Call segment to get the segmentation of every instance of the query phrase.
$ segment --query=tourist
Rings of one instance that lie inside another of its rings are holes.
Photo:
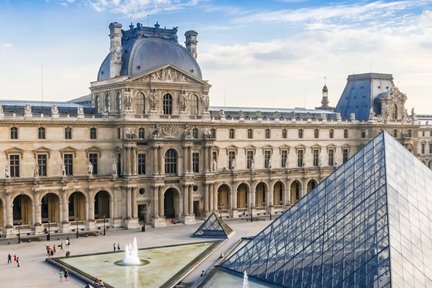
[[[62,252],[63,250],[63,243],[61,241],[59,246],[61,250]]]
[[[64,276],[65,280],[68,280],[68,276],[69,274],[68,270],[65,269],[64,272]]]
[[[113,243],[113,249],[115,253],[116,251],[116,243]]]
[[[17,257],[15,253],[13,257],[14,263],[18,262],[17,261]]]
[[[117,243],[117,250],[120,251],[120,245],[121,244]]]
[[[203,269],[200,276],[202,277],[205,276],[205,271]]]
[[[60,269],[59,272],[60,281],[64,280],[63,279],[64,273],[63,275],[63,270]]]
[[[7,260],[7,262],[8,264],[12,263],[12,257],[10,253],[8,253]]]
[[[52,247],[53,253],[54,255],[56,252],[56,246],[57,245],[53,244],[53,249]]]
[[[66,251],[66,257],[69,257],[70,255],[70,251]]]
[[[70,240],[68,236],[66,240],[66,245],[69,246],[70,244]]]
[[[20,261],[18,256],[16,259],[17,266],[19,269],[20,265]]]

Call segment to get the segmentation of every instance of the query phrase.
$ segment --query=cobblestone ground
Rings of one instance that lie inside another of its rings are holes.
[[[64,245],[64,252],[57,247],[57,252],[55,256],[63,256],[67,250],[73,255],[112,251],[114,242],[120,244],[122,251],[125,244],[131,242],[133,237],[137,237],[139,248],[168,245],[201,241],[202,239],[191,238],[192,233],[198,228],[202,221],[194,225],[186,225],[178,224],[156,229],[147,226],[145,233],[140,230],[108,230],[106,236],[97,236],[81,237],[77,239],[75,235],[52,235],[51,241],[23,242],[18,245],[16,239],[0,241],[0,271],[1,287],[84,287],[85,284],[72,277],[68,280],[60,280],[58,270],[45,262],[46,257],[46,245],[57,245],[65,242],[66,236],[70,237],[71,244],[68,248]],[[185,278],[184,282],[193,283],[200,280],[202,270],[209,271],[222,253],[229,250],[230,246],[242,237],[255,235],[271,222],[267,221],[249,222],[240,220],[234,220],[226,222],[236,233],[194,270],[190,275]],[[19,269],[15,263],[7,264],[7,253],[18,256],[21,263]]]

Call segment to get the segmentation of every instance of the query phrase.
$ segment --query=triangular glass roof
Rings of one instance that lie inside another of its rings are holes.
[[[382,132],[309,193],[262,231],[252,240],[221,264],[220,268],[242,273],[246,271],[249,276],[281,287],[432,287],[432,172],[391,136]]]
[[[228,238],[233,231],[223,220],[218,218],[215,213],[212,213],[197,230],[198,231],[194,232],[193,237],[214,238]]]

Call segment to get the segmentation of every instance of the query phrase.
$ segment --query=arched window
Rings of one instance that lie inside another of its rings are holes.
[[[396,137],[398,136],[398,132],[397,129],[394,129],[393,132],[393,136]]]
[[[197,128],[193,128],[192,133],[193,138],[197,139],[198,137],[199,132]]]
[[[144,139],[145,137],[145,129],[143,128],[139,128],[138,133],[139,140],[140,139]]]
[[[12,127],[10,130],[10,138],[13,139],[18,139],[18,128],[16,127]]]
[[[170,149],[166,151],[165,156],[165,173],[168,174],[173,174],[177,173],[177,151],[173,149]]]
[[[198,97],[196,95],[192,95],[190,101],[190,115],[194,116],[198,115]]]
[[[319,129],[315,129],[314,132],[314,138],[317,138],[315,139],[319,138]]]
[[[145,112],[145,100],[144,94],[140,92],[140,93],[137,94],[136,101],[136,114],[144,114]]]
[[[172,98],[171,94],[165,94],[163,98],[163,113],[166,115],[171,115],[172,113]]]
[[[109,94],[106,94],[105,97],[105,101],[104,106],[105,104],[105,110],[106,112],[110,112],[110,101],[109,97],[110,98]]]
[[[303,129],[299,129],[298,132],[298,138],[303,138]]]
[[[45,129],[44,127],[40,127],[39,129],[38,127],[38,138],[41,139],[45,139],[46,137]]]
[[[332,138],[330,139],[334,138],[334,131],[335,130],[331,129],[329,131],[329,138]]]
[[[392,113],[392,117],[395,121],[398,117],[398,108],[397,104],[394,104]]]

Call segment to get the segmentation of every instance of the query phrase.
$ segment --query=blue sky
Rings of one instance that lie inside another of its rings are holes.
[[[179,26],[179,43],[184,43],[184,32],[191,29],[198,32],[198,60],[205,78],[213,85],[210,93],[212,105],[280,107],[314,107],[320,105],[321,89],[325,81],[329,88],[330,104],[335,105],[344,87],[348,74],[372,72],[390,73],[394,75],[395,83],[408,97],[407,108],[415,107],[416,113],[432,113],[432,67],[432,0],[406,1],[329,1],[286,0],[246,1],[178,0],[69,0],[11,1],[0,0],[0,85],[3,99],[21,99],[42,100],[42,93],[45,100],[66,100],[88,94],[89,81],[95,81],[100,64],[109,50],[108,23],[116,21],[126,27],[132,22],[152,25],[157,21],[163,26],[170,27]]]

